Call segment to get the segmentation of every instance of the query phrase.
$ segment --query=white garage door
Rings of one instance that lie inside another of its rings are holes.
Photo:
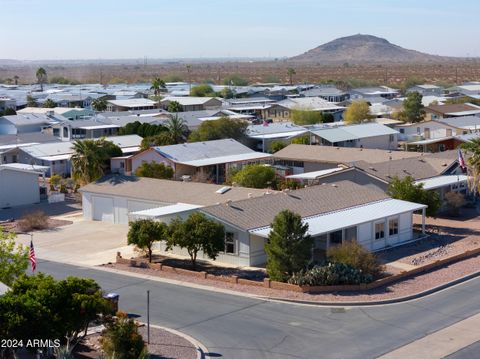
[[[93,220],[109,222],[114,223],[114,213],[113,198],[104,197],[96,196],[92,196],[93,216]]]

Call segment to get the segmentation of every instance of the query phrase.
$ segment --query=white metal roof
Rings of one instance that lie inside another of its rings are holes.
[[[441,141],[449,140],[455,138],[455,136],[447,136],[443,137],[437,138],[423,140],[412,142],[411,142],[408,144],[415,145],[426,145],[434,143],[443,142]]]
[[[480,113],[480,109],[476,110],[472,110],[464,111],[452,112],[446,113],[446,115],[455,116],[466,116],[478,114]]]
[[[257,139],[266,139],[285,138],[289,138],[303,134],[309,131],[305,130],[296,130],[298,131],[285,132],[277,133],[273,133],[261,135],[249,135],[250,138]]]
[[[340,229],[365,223],[404,213],[416,211],[428,207],[425,205],[401,200],[393,199],[388,199],[380,201],[334,212],[332,212],[316,216],[307,217],[302,220],[309,225],[308,233],[313,236],[335,231]],[[272,227],[266,227],[250,230],[249,232],[256,235],[267,238]]]
[[[164,98],[161,100],[162,103],[167,102],[171,102],[175,101],[179,103],[183,106],[194,105],[202,105],[213,99],[217,99],[214,97],[187,97],[173,96],[169,96]]]
[[[134,99],[114,100],[108,100],[108,103],[121,107],[136,107],[153,106],[157,104],[157,102],[144,98],[132,98]]]
[[[88,130],[101,129],[114,128],[118,128],[121,126],[115,125],[109,124],[111,125],[107,125],[89,126],[82,126],[78,128]]]
[[[322,176],[325,175],[340,171],[345,169],[342,167],[338,167],[334,168],[304,173],[300,174],[286,176],[286,178],[291,179],[303,179],[312,180]]]
[[[159,207],[150,209],[133,212],[128,213],[130,216],[146,218],[156,218],[167,215],[175,214],[195,209],[203,207],[204,206],[182,203],[176,203],[176,204]]]
[[[26,171],[39,172],[44,172],[50,169],[49,168],[48,166],[33,165],[20,163],[10,163],[8,164],[4,164],[0,165],[1,168],[17,169]]]
[[[382,125],[377,123],[368,123],[364,124],[341,126],[336,128],[322,129],[310,131],[314,134],[332,143],[350,140],[354,140],[364,138],[379,136],[389,135],[394,134],[398,134],[398,131],[394,130],[387,126]]]
[[[415,184],[424,184],[423,188],[427,190],[435,189],[443,187],[452,185],[458,183],[464,183],[468,180],[468,176],[464,175],[447,175],[443,176],[438,176],[422,180],[416,181]]]
[[[273,156],[270,154],[258,152],[250,152],[248,153],[238,154],[234,155],[230,155],[217,157],[207,158],[183,162],[178,162],[185,165],[197,167],[226,163],[236,162],[250,160],[261,159]]]

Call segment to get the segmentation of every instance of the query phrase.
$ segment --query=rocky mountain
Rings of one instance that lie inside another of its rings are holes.
[[[406,49],[391,43],[385,39],[370,35],[360,34],[356,35],[339,38],[310,50],[300,55],[288,59],[297,62],[308,62],[324,64],[342,64],[347,63],[351,64],[370,63],[431,63],[458,60],[460,58],[447,57],[432,55],[413,50]]]

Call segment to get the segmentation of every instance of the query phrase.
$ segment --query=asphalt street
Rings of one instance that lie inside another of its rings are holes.
[[[93,278],[108,292],[117,292],[120,296],[120,309],[129,313],[140,315],[140,320],[146,320],[146,291],[150,290],[151,311],[150,316],[152,324],[162,325],[185,332],[202,342],[210,350],[206,357],[243,358],[374,358],[480,312],[480,279],[478,278],[418,300],[398,304],[367,307],[333,308],[273,302],[175,285],[87,268],[39,260],[38,269],[59,279],[71,275]],[[456,359],[469,358],[472,349],[466,348],[451,357]],[[474,344],[473,349],[479,348]]]

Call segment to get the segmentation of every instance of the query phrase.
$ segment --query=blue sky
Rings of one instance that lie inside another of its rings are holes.
[[[403,47],[440,55],[459,56],[480,56],[480,27],[477,22],[480,11],[480,1],[476,0],[282,0],[83,0],[0,0],[1,13],[0,28],[2,35],[0,58],[23,59],[82,59],[141,58],[145,56],[152,58],[265,57],[293,56],[336,38],[359,33],[377,35]]]

